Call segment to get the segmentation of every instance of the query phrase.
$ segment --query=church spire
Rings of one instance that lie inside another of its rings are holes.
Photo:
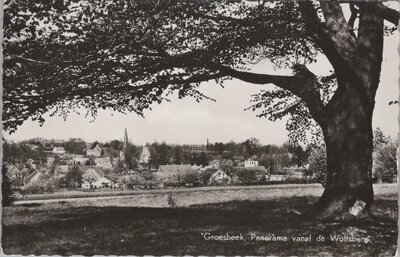
[[[124,140],[123,144],[124,142],[123,146],[123,150],[126,150],[127,149],[129,145],[129,141],[126,127],[125,129]]]

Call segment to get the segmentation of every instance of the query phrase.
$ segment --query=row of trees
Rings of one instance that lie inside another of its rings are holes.
[[[259,159],[260,164],[266,167],[275,168],[279,168],[295,165],[300,166],[304,166],[307,157],[306,152],[302,146],[286,143],[281,146],[271,145],[261,145],[257,138],[252,138],[240,143],[231,142],[227,143],[219,142],[207,145],[205,152],[189,152],[184,149],[188,148],[184,145],[169,145],[164,142],[160,143],[157,142],[147,145],[151,155],[151,165],[157,167],[160,165],[173,164],[188,164],[202,166],[207,166],[211,160],[218,159],[232,159],[238,156],[245,158],[255,157]],[[117,170],[120,170],[123,165],[135,170],[138,166],[138,162],[141,154],[140,148],[130,143],[124,151],[125,160],[124,163],[117,164]],[[118,158],[119,154],[123,149],[123,142],[116,140],[106,144],[111,147],[113,158]]]

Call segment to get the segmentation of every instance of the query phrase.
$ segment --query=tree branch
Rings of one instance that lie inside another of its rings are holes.
[[[356,52],[353,61],[356,72],[368,94],[370,102],[374,101],[376,89],[379,82],[381,68],[383,49],[384,25],[384,19],[376,13],[375,3],[365,3],[361,4],[358,4],[360,9],[359,29]]]
[[[335,44],[338,52],[346,61],[350,61],[353,55],[355,50],[356,42],[355,38],[352,33],[352,29],[347,22],[342,11],[342,9],[339,3],[335,1],[321,1],[320,3],[322,11],[324,15],[326,25],[330,37]]]
[[[332,39],[330,34],[326,31],[320,19],[317,14],[317,12],[312,3],[308,1],[300,1],[298,2],[302,16],[302,17],[307,27],[313,35],[313,39],[318,45],[322,50],[330,62],[337,73],[347,73],[348,69],[346,68],[348,65],[348,61],[344,59],[342,55],[338,52],[338,48],[336,44]]]
[[[399,24],[400,15],[399,12],[391,8],[387,7],[382,3],[373,3],[374,7],[373,9],[376,15],[377,15],[390,22],[396,26],[400,25]]]
[[[291,76],[285,76],[264,74],[260,74],[236,70],[222,65],[213,65],[213,67],[219,70],[224,75],[239,79],[243,81],[255,84],[273,84],[281,88],[289,91],[303,100],[307,105],[312,116],[318,123],[321,127],[325,127],[325,110],[323,105],[318,87],[318,82],[316,76],[312,73],[303,65],[297,65],[293,67],[295,71],[295,75]]]

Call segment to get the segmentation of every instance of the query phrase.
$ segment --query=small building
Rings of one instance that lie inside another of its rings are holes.
[[[30,175],[29,173],[29,175],[24,177],[24,186],[26,186],[36,182],[39,181],[40,178],[43,174],[38,170],[33,171]]]
[[[220,167],[225,167],[227,166],[232,167],[234,166],[234,162],[230,159],[225,159],[220,162]]]
[[[221,164],[220,160],[214,160],[209,162],[209,166],[214,169],[219,169],[220,167],[220,162]]]
[[[108,179],[104,177],[98,177],[94,182],[90,183],[87,181],[83,180],[82,183],[82,188],[91,189],[109,188],[112,188],[113,186],[113,182]]]
[[[82,183],[81,188],[91,189],[104,188],[101,186],[104,182],[106,186],[107,184],[108,186],[108,181],[111,182],[111,181],[107,179],[108,180],[101,179],[104,178],[104,174],[98,167],[94,166],[79,166],[80,170],[83,171],[82,179]]]
[[[59,155],[64,155],[66,152],[64,148],[65,147],[54,147],[52,151],[54,154]]]
[[[143,164],[148,164],[150,162],[151,156],[150,152],[147,146],[144,146],[141,153],[139,162]]]
[[[102,149],[97,145],[92,149],[87,149],[86,154],[87,152],[87,156],[101,157],[103,153]]]
[[[18,169],[15,165],[11,165],[7,167],[7,170],[6,174],[10,181],[12,187],[17,188],[23,186],[23,181],[24,183],[23,177],[24,179],[24,173]]]
[[[258,161],[254,160],[253,160],[249,158],[249,159],[244,162],[244,167],[255,167],[259,165]]]

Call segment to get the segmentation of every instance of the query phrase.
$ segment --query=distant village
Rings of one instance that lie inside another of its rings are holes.
[[[318,161],[324,162],[323,157],[319,158],[320,149],[304,149],[300,145],[285,143],[281,146],[271,145],[261,145],[257,139],[252,138],[240,143],[231,142],[227,143],[206,143],[202,145],[171,145],[156,142],[142,146],[134,145],[131,141],[125,128],[122,140],[113,140],[109,142],[101,143],[96,141],[90,143],[78,138],[72,138],[64,140],[36,138],[16,143],[6,141],[3,145],[3,157],[8,176],[14,189],[22,194],[54,193],[58,191],[73,190],[91,191],[96,190],[127,190],[209,186],[252,185],[286,183],[323,183],[324,177],[324,171],[312,170],[314,166],[318,167]]]

